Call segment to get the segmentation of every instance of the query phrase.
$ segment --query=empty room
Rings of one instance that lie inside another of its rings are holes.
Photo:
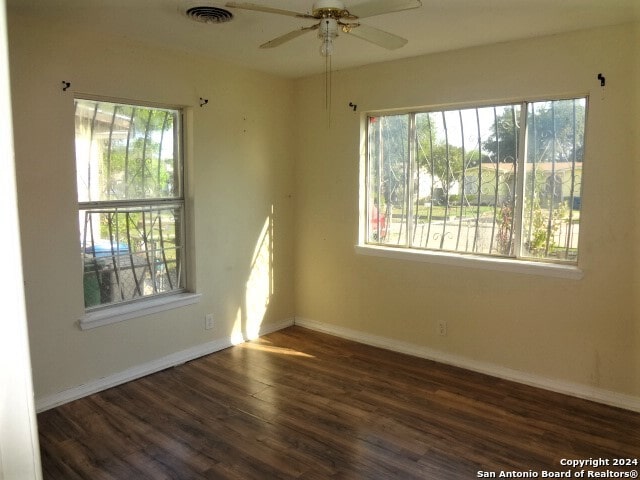
[[[640,3],[634,0],[265,0],[252,3],[205,0],[2,0],[3,75],[2,182],[5,316],[1,334],[3,400],[0,419],[0,479],[101,479],[434,478],[636,478],[640,464],[640,246],[640,187]]]

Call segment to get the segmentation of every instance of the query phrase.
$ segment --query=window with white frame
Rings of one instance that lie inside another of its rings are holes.
[[[83,262],[83,281],[85,308],[89,311],[107,306],[184,291],[185,283],[183,164],[181,144],[181,111],[176,109],[151,107],[86,99],[75,99],[75,137],[80,243]]]
[[[398,249],[414,249],[571,264],[577,264],[581,208],[582,175],[587,97],[576,98],[395,114],[371,115],[367,117],[366,187],[366,218],[362,219],[365,244]]]

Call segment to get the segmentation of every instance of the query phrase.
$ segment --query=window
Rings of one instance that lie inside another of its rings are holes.
[[[85,308],[89,311],[101,307],[183,291],[185,284],[183,165],[181,147],[181,112],[175,109],[146,107],[82,99],[75,99],[75,138],[81,255],[83,260],[83,279]]]
[[[405,248],[569,264],[577,264],[587,98],[573,98],[482,107],[373,116],[367,118],[366,191],[366,219],[363,226],[365,244],[383,247]]]

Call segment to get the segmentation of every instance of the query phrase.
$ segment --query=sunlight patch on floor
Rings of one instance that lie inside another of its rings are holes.
[[[298,356],[302,357],[311,358],[315,358],[313,355],[307,354],[303,352],[288,348],[266,345],[262,343],[248,342],[249,343],[244,343],[240,346],[243,348],[284,355]]]

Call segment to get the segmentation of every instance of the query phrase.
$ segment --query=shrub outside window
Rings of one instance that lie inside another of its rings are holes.
[[[83,280],[85,309],[92,310],[100,307],[129,302],[154,296],[184,291],[184,220],[183,165],[181,147],[181,112],[175,109],[150,107],[84,99],[75,99],[75,141],[79,214],[79,226],[81,253],[83,261]]]
[[[581,98],[528,102],[457,109],[371,116],[367,118],[366,194],[365,243],[386,247],[420,249],[571,264],[577,264],[584,155],[584,139],[587,99]]]

